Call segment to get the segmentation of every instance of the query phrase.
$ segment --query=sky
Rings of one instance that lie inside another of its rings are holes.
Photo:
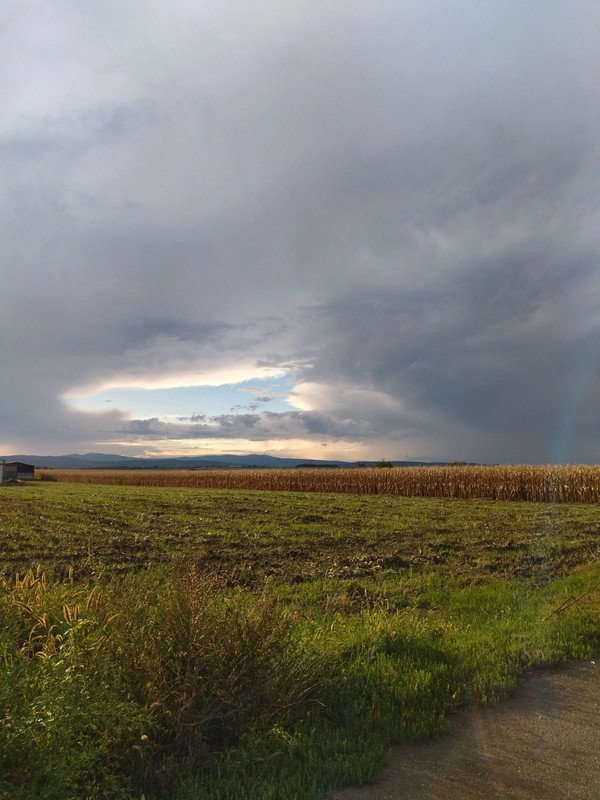
[[[1,173],[0,454],[116,453],[134,456],[265,453],[305,458],[473,461],[483,463],[597,463],[600,459],[600,4],[592,0],[265,0],[5,0],[0,6],[0,155]]]

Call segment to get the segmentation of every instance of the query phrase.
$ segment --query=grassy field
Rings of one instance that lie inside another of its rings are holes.
[[[600,526],[597,506],[589,504],[511,502],[374,495],[107,485],[42,481],[0,488],[0,798],[88,798],[316,800],[335,784],[371,779],[380,767],[389,743],[432,736],[443,729],[447,715],[469,703],[495,701],[511,693],[524,669],[591,654],[600,641]]]

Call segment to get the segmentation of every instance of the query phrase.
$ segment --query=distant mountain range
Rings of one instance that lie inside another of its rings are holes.
[[[69,454],[60,456],[16,455],[2,456],[7,461],[18,461],[34,465],[39,468],[71,469],[203,469],[256,467],[261,468],[291,468],[305,465],[311,467],[332,467],[373,466],[376,461],[348,462],[344,461],[291,458],[282,458],[266,455],[256,454],[243,456],[230,454],[203,456],[164,457],[148,459],[101,453],[88,453],[86,454]],[[440,465],[446,462],[427,462],[393,461],[392,464],[407,466]]]

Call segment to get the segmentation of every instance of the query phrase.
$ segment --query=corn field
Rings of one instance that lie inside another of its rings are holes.
[[[453,466],[327,469],[297,468],[293,469],[153,470],[38,470],[37,479],[122,485],[282,491],[372,494],[419,497],[471,498],[574,503],[597,503],[600,499],[600,466]]]

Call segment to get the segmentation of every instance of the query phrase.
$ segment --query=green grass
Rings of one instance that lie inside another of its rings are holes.
[[[496,702],[512,693],[523,670],[591,654],[599,644],[600,574],[597,506],[359,496],[40,483],[2,488],[0,495],[0,770],[0,797],[66,800],[73,798],[277,799],[320,798],[335,784],[373,779],[390,743],[432,737],[445,728],[448,714],[468,704]]]

